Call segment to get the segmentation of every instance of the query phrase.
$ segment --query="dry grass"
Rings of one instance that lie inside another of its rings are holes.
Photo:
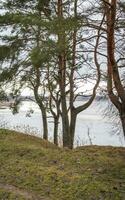
[[[7,200],[7,199],[12,200],[16,199],[21,200],[27,199],[26,194],[35,200],[71,200],[125,200],[125,148],[102,147],[96,146],[81,147],[73,150],[73,151],[66,149],[61,149],[50,143],[38,138],[7,130],[0,130],[0,195],[0,199]],[[9,185],[10,191],[6,190]]]

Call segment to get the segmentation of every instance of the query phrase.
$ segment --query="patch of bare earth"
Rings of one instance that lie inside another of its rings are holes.
[[[38,197],[34,194],[28,191],[23,190],[11,185],[5,184],[7,185],[0,183],[0,188],[8,191],[9,192],[10,192],[16,195],[19,195],[28,200],[44,200],[42,199],[46,200],[42,197]]]

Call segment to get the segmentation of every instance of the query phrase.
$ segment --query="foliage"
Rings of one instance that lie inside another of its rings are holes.
[[[72,1],[66,0],[64,3],[62,0],[52,1],[48,0],[26,1],[17,0],[15,1],[6,0],[0,4],[3,12],[0,16],[1,31],[2,30],[0,39],[2,44],[0,49],[1,55],[1,68],[0,79],[1,85],[6,84],[11,82],[14,86],[13,89],[20,91],[26,87],[29,87],[33,92],[36,102],[41,110],[43,125],[44,138],[48,139],[47,115],[49,110],[54,118],[55,129],[58,133],[58,128],[59,116],[62,120],[63,145],[73,149],[76,122],[78,114],[88,108],[94,100],[97,90],[102,79],[103,69],[107,67],[106,61],[109,57],[110,51],[106,53],[107,44],[106,33],[110,36],[111,30],[106,32],[106,18],[108,14],[107,10],[112,9],[107,2],[103,1],[99,2],[95,1],[95,5],[90,0],[85,7],[85,1],[82,2],[77,0]],[[124,64],[124,58],[121,58],[121,51],[119,51],[119,41],[125,43],[122,36],[125,34],[120,34],[116,43],[117,45],[117,58],[116,63],[120,64]],[[85,95],[89,93],[89,98],[87,102],[83,102],[80,106],[76,106],[75,102],[78,96]],[[91,81],[93,85],[89,91],[85,89]],[[121,30],[117,26],[119,19],[114,24],[113,28]],[[112,86],[115,84],[118,88],[118,81],[113,81]],[[120,49],[124,51],[124,45],[120,45]],[[109,83],[116,76],[112,76],[111,75]],[[5,34],[4,30],[9,30],[8,34]],[[116,87],[112,88],[116,95]],[[120,16],[121,19],[122,13],[119,12]],[[117,78],[122,79],[122,75]],[[69,103],[67,103],[67,99],[70,99]],[[122,3],[120,7],[124,8]],[[83,90],[80,92],[80,86]],[[112,48],[115,41],[111,45]],[[107,79],[107,75],[105,72],[105,76]],[[113,51],[111,55],[115,54]],[[107,22],[108,28],[110,27]],[[112,0],[112,5],[114,4]],[[119,94],[119,89],[117,91]]]
[[[0,61],[4,61],[6,57],[7,59],[10,55],[10,51],[11,51],[9,46],[2,45],[1,47],[0,45]]]
[[[7,95],[4,90],[1,89],[0,92],[0,101],[7,101],[8,99]]]

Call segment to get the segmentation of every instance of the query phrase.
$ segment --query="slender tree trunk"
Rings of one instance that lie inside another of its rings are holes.
[[[69,148],[70,133],[69,126],[69,121],[68,112],[66,98],[66,70],[65,61],[65,57],[63,54],[59,56],[59,82],[61,97],[61,101],[62,113],[61,118],[62,116],[62,124],[63,140],[63,147],[67,147]]]
[[[120,113],[120,117],[122,125],[122,126],[124,137],[125,139],[125,105],[124,103],[121,107]]]
[[[105,9],[107,24],[107,53],[108,57],[107,61],[108,65],[108,84],[107,86],[108,90],[108,94],[111,101],[115,106],[118,110],[120,117],[122,125],[124,135],[125,137],[125,94],[124,85],[122,85],[122,82],[120,78],[120,75],[118,67],[115,56],[115,48],[116,50],[115,43],[115,26],[117,13],[117,0],[110,0],[112,1],[108,1],[108,6],[106,2],[105,3]],[[115,90],[113,89],[115,86]]]
[[[43,129],[43,139],[48,140],[48,127],[47,118],[46,109],[41,107],[40,105],[41,115],[42,115]]]
[[[66,61],[65,44],[65,30],[64,32],[63,27],[64,26],[60,27],[60,30],[58,34],[58,43],[60,51],[58,57],[59,75],[59,82],[61,97],[62,116],[62,122],[63,140],[63,146],[69,148],[69,123],[68,112],[66,100]],[[63,4],[62,0],[58,0],[57,11],[58,9],[58,17],[61,21],[63,18]]]
[[[122,127],[124,136],[125,138],[125,113],[120,116],[122,124]]]
[[[74,141],[75,132],[76,122],[77,114],[76,113],[72,113],[72,116],[70,124],[70,141],[69,148],[72,149],[73,149]]]
[[[63,122],[63,147],[68,147],[68,149],[70,145],[69,144],[70,137],[69,134],[69,127],[67,123],[65,124],[64,120],[62,120]]]
[[[47,116],[46,109],[41,99],[39,99],[38,91],[38,87],[37,87],[35,88],[34,89],[34,93],[35,99],[41,111],[43,126],[43,139],[48,140],[48,129]]]
[[[58,146],[58,131],[59,119],[60,118],[56,117],[54,119],[54,144]]]

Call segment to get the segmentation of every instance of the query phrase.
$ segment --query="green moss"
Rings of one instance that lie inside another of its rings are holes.
[[[59,149],[54,145],[43,140],[32,136],[29,136],[12,131],[4,130],[0,130],[0,183],[4,185],[12,185],[20,190],[24,190],[28,192],[33,194],[37,199],[54,200],[93,200],[125,200],[125,148],[102,147],[94,146],[83,147],[75,149],[73,151],[65,149]],[[17,194],[5,191],[1,187],[0,194],[0,199],[16,199],[16,198],[12,196]],[[17,199],[23,199],[25,197],[17,197]]]

